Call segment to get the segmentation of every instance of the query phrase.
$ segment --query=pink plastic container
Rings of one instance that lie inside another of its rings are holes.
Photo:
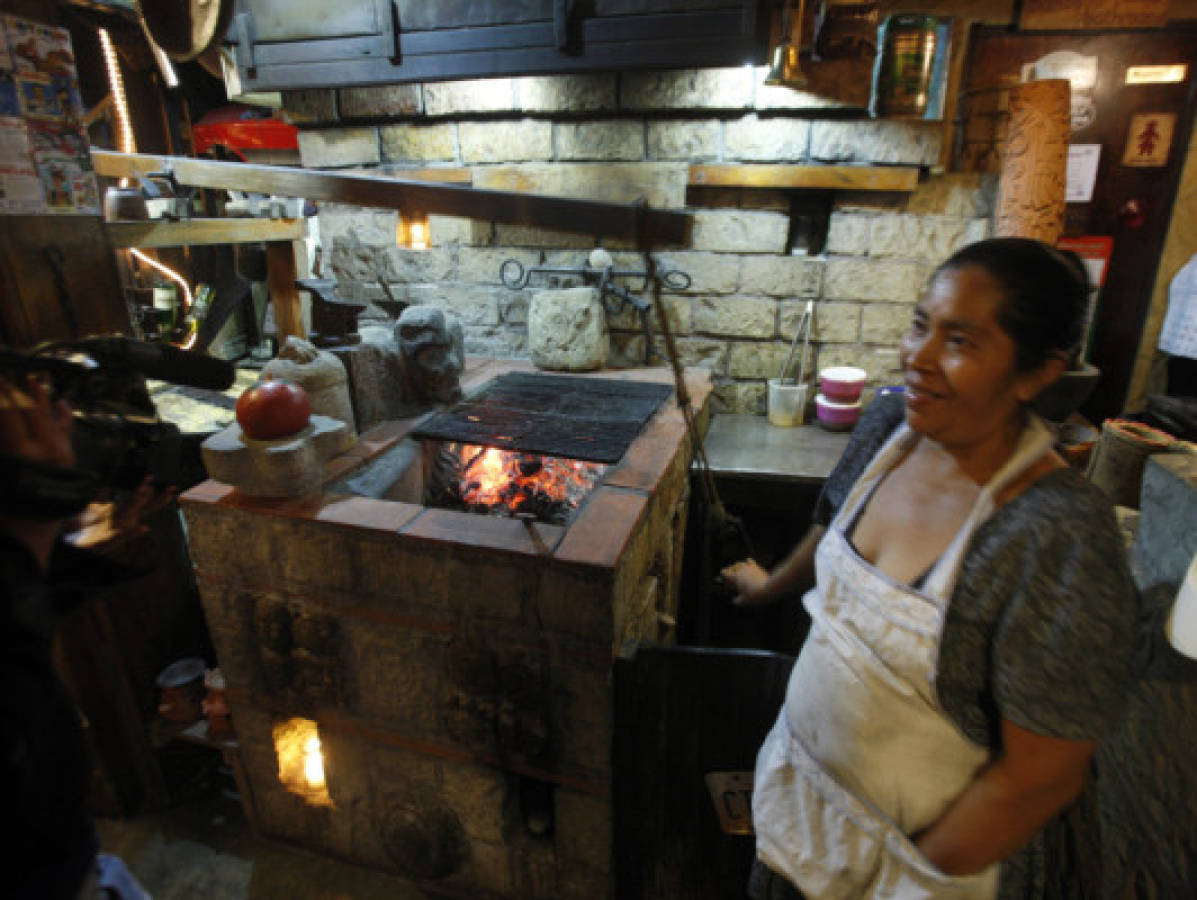
[[[852,403],[858,401],[867,378],[867,374],[864,369],[852,366],[837,366],[822,369],[819,374],[821,392],[826,399],[836,403]]]
[[[821,426],[830,431],[843,431],[851,429],[856,423],[859,417],[862,406],[860,399],[846,403],[830,400],[821,393],[816,396],[815,404],[817,420]]]

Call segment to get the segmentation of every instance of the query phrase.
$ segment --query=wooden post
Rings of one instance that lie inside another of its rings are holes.
[[[995,219],[996,236],[1017,236],[1035,238],[1054,246],[1061,235],[1064,223],[1067,154],[1070,135],[1070,86],[1067,80],[1053,79],[1023,83],[1012,88],[1009,97],[1009,130],[1002,156],[1000,182]]]
[[[267,242],[266,248],[267,278],[269,294],[274,307],[274,317],[280,346],[291,335],[306,339],[298,291],[296,287],[297,270],[293,242],[284,240]]]

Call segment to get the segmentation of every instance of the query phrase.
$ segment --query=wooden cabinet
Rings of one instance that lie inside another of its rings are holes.
[[[229,36],[236,43],[237,69],[246,90],[273,90],[624,68],[681,68],[762,63],[766,55],[771,4],[762,0],[492,0],[484,4],[463,0],[355,0],[335,5],[305,0],[238,0]]]

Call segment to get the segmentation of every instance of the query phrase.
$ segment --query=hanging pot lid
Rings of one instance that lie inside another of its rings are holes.
[[[227,31],[233,10],[234,0],[136,0],[136,4],[144,28],[152,40],[174,61],[183,62],[194,60],[220,41]]]

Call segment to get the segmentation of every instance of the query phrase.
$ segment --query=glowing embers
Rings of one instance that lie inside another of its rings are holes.
[[[328,791],[325,773],[325,762],[317,726],[313,721],[297,717],[274,723],[272,732],[279,768],[279,780],[288,791],[301,797],[310,805],[332,807],[333,803]]]
[[[501,516],[527,514],[542,522],[563,525],[583,499],[602,478],[607,466],[603,464],[515,451],[507,451],[470,444],[450,442],[442,445],[434,457],[426,502],[435,506]]]

